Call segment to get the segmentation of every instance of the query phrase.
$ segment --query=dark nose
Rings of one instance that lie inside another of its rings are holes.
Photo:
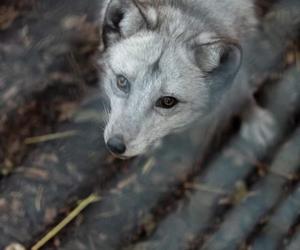
[[[115,154],[120,155],[124,153],[125,153],[126,149],[126,145],[125,144],[122,136],[118,135],[110,138],[107,142],[107,146],[110,151]]]

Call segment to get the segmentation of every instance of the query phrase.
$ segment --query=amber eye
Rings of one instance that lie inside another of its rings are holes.
[[[173,108],[176,104],[178,104],[179,101],[175,98],[170,96],[164,96],[166,97],[161,97],[156,103],[156,107],[162,108],[165,109],[169,109]]]
[[[130,90],[130,84],[129,82],[124,76],[120,75],[118,76],[117,77],[117,85],[120,90],[126,93],[128,93]]]

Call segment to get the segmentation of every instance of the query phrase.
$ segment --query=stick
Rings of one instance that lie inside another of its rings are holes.
[[[31,250],[38,250],[43,247],[46,243],[54,237],[65,227],[75,218],[88,206],[93,203],[97,202],[101,200],[101,198],[95,194],[91,194],[90,196],[80,202],[78,206],[72,211],[56,226],[50,231],[40,240],[33,246],[32,245]]]
[[[24,143],[27,144],[35,144],[44,142],[54,140],[70,137],[74,136],[79,132],[77,131],[71,130],[73,131],[68,131],[64,132],[51,134],[45,135],[40,136],[32,137],[25,139]]]

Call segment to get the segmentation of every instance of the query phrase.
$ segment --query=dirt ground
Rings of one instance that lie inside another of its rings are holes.
[[[275,119],[274,136],[268,143],[261,143],[256,136],[245,138],[242,131],[259,122],[256,114],[242,120],[242,114],[249,111],[249,102],[239,103],[232,113],[218,119],[215,126],[204,125],[166,139],[160,148],[144,156],[126,161],[114,159],[106,150],[102,136],[105,119],[104,110],[105,101],[98,84],[102,74],[95,62],[100,55],[97,49],[100,44],[98,14],[103,2],[94,0],[18,0],[5,0],[0,2],[0,249],[11,250],[38,249],[33,246],[63,220],[67,218],[93,193],[99,198],[80,212],[74,219],[44,245],[40,249],[81,250],[99,250],[122,249],[129,250],[258,249],[300,249],[300,27],[300,4],[296,1],[258,1],[261,7],[258,11],[262,21],[261,34],[250,41],[245,56],[252,59],[245,65],[251,74],[246,80],[257,86],[255,97],[260,106],[269,112]]]

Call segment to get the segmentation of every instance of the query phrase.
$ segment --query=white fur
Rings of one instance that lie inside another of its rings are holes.
[[[205,44],[225,37],[239,42],[256,23],[252,1],[224,0],[195,0],[185,1],[181,0],[181,5],[175,6],[165,3],[156,8],[152,7],[145,12],[148,20],[157,22],[157,29],[146,29],[144,20],[136,6],[129,5],[120,24],[120,36],[118,41],[114,41],[106,50],[104,57],[105,72],[102,83],[111,105],[111,113],[104,134],[105,142],[114,135],[121,134],[124,138],[127,149],[124,155],[129,157],[143,153],[152,145],[167,134],[178,131],[185,128],[198,118],[203,118],[209,114],[211,107],[212,99],[219,99],[214,92],[216,82],[207,76],[207,72],[217,67],[220,59],[221,50],[218,44],[201,47],[201,44]],[[174,96],[180,101],[177,106],[169,110],[157,108],[154,103],[162,96]],[[122,75],[128,79],[131,85],[130,94],[123,93],[116,87],[117,75]],[[159,60],[157,73],[152,71],[153,64]]]

